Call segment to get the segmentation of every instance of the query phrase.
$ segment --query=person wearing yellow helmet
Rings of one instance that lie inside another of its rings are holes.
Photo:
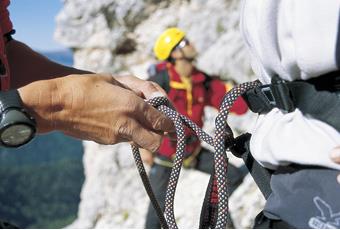
[[[158,83],[167,93],[168,97],[178,112],[189,118],[202,128],[203,125],[204,107],[208,105],[218,109],[225,93],[232,88],[230,84],[226,84],[217,78],[212,77],[196,68],[193,62],[197,56],[197,52],[193,44],[187,38],[185,32],[178,28],[169,28],[162,33],[156,41],[153,50],[155,55],[161,62],[152,66],[149,70],[149,80]],[[176,142],[166,137],[164,137],[160,148],[156,153],[152,153],[142,150],[142,157],[145,162],[149,162],[152,166],[150,173],[150,181],[156,196],[162,207],[164,207],[165,194],[172,167],[172,160],[174,156],[176,146]],[[214,171],[213,166],[213,153],[202,147],[200,141],[189,129],[185,129],[186,141],[184,167],[191,168],[210,174]],[[230,165],[228,171],[230,179],[230,192],[234,191],[242,181],[246,171]],[[146,228],[160,228],[158,218],[151,204],[148,210],[146,221]],[[248,109],[243,99],[239,99],[231,110],[237,114],[244,114]]]
[[[166,30],[158,37],[153,50],[156,57],[160,60],[167,60],[170,55],[172,51],[179,43],[185,36],[185,32],[181,30],[178,28],[170,28]]]

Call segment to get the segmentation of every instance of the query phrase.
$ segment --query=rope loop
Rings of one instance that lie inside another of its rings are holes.
[[[135,162],[145,188],[152,204],[155,209],[160,221],[162,228],[178,229],[174,212],[174,201],[176,189],[184,158],[185,138],[184,128],[185,126],[193,130],[200,140],[214,147],[214,160],[215,176],[217,184],[218,204],[217,220],[215,228],[219,229],[226,228],[228,217],[228,183],[227,179],[228,159],[226,149],[233,145],[235,140],[231,129],[227,122],[229,111],[238,97],[247,91],[262,84],[257,80],[256,81],[243,83],[235,87],[225,95],[221,105],[219,113],[215,120],[215,125],[216,129],[214,137],[212,137],[204,131],[197,125],[188,118],[180,114],[174,109],[169,100],[165,97],[155,97],[147,102],[170,118],[173,122],[176,130],[177,138],[177,143],[174,163],[168,184],[165,201],[165,211],[163,213],[154,194],[143,164],[138,147],[132,145],[132,150]]]

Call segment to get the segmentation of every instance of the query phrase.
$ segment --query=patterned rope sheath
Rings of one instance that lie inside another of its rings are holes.
[[[228,202],[227,177],[226,175],[228,163],[228,158],[226,154],[226,149],[232,146],[234,142],[234,139],[232,131],[227,122],[229,111],[238,97],[243,94],[247,91],[260,85],[261,84],[257,79],[256,81],[243,83],[235,87],[225,95],[220,108],[220,111],[215,121],[215,125],[216,129],[214,139],[214,147],[215,153],[214,157],[215,171],[215,175],[217,179],[218,201],[218,211],[217,218],[216,229],[226,228],[227,224],[228,212]]]
[[[205,142],[214,147],[215,151],[214,159],[215,169],[215,175],[217,179],[218,197],[218,211],[216,228],[219,229],[226,228],[227,224],[228,201],[227,178],[226,174],[227,170],[228,159],[226,153],[226,149],[233,144],[234,139],[232,131],[227,123],[227,119],[230,109],[238,97],[247,91],[261,84],[259,81],[254,81],[241,84],[235,87],[225,95],[220,110],[220,112],[215,121],[216,129],[214,139],[210,136],[188,118],[178,113],[169,107],[172,107],[166,97],[161,97],[153,98],[147,102],[152,105],[165,114],[172,120],[175,126],[177,138],[176,154],[167,189],[166,195],[164,216],[152,189],[142,161],[140,155],[139,150],[137,146],[132,145],[132,150],[136,165],[147,193],[153,206],[155,209],[160,221],[162,228],[166,228],[177,229],[174,212],[174,199],[178,180],[182,166],[184,156],[185,138],[183,124],[190,128],[196,133],[200,140]]]

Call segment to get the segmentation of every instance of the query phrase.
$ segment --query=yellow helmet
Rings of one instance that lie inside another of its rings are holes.
[[[169,57],[171,52],[176,46],[185,36],[185,32],[177,28],[173,27],[166,30],[159,36],[154,46],[153,50],[156,57],[160,60],[165,60]]]

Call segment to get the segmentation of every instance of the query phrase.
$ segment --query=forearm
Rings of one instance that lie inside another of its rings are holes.
[[[6,44],[6,52],[8,59],[10,67],[11,77],[11,88],[18,88],[22,86],[26,85],[34,81],[51,79],[53,78],[65,76],[72,74],[85,74],[90,72],[77,69],[61,65],[50,60],[36,52],[26,45],[16,40],[12,40]]]

